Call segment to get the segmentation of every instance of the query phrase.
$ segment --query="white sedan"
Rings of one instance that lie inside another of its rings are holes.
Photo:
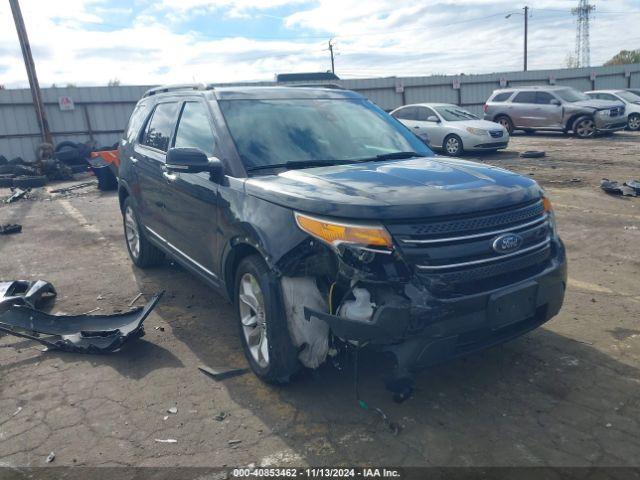
[[[478,151],[485,150],[494,151],[507,148],[509,140],[509,135],[506,129],[499,124],[481,119],[463,108],[452,104],[436,103],[424,103],[403,106],[392,111],[391,115],[408,127],[418,136],[426,140],[431,148],[438,150],[442,150],[445,154],[453,156],[461,155],[465,151]]]

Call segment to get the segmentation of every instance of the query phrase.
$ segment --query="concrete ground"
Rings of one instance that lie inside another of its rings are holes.
[[[139,305],[153,293],[166,289],[166,295],[146,323],[147,335],[114,355],[96,356],[41,351],[40,344],[8,336],[0,336],[0,466],[43,466],[48,453],[55,452],[54,465],[84,465],[189,466],[386,464],[399,466],[640,465],[640,198],[609,197],[597,187],[602,176],[622,181],[640,177],[640,134],[627,132],[583,142],[560,135],[515,136],[506,152],[468,157],[533,176],[549,191],[556,209],[559,229],[568,249],[570,280],[565,305],[558,316],[538,330],[505,345],[427,371],[419,376],[415,396],[403,404],[394,404],[380,380],[384,367],[376,356],[364,355],[360,389],[363,398],[402,425],[401,433],[395,437],[374,413],[359,408],[354,397],[353,374],[326,366],[303,375],[296,383],[280,388],[265,385],[251,374],[217,382],[198,371],[199,364],[245,366],[232,309],[224,300],[180,268],[170,265],[144,272],[133,268],[125,249],[116,195],[91,188],[60,196],[37,192],[35,198],[0,206],[0,223],[22,222],[22,234],[0,237],[0,278],[5,279],[48,279],[59,291],[52,312],[82,313],[99,307],[102,314],[126,309],[138,292],[144,292]],[[546,149],[547,158],[532,160],[518,158],[519,150]],[[155,440],[177,439],[177,443],[160,443]],[[166,412],[175,405],[177,414]]]

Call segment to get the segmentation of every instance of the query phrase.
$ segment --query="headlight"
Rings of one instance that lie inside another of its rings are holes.
[[[467,127],[466,130],[473,135],[482,136],[487,134],[487,131],[485,130],[475,128],[471,127]]]
[[[347,244],[364,247],[369,247],[389,249],[393,249],[393,243],[390,235],[382,225],[373,224],[348,223],[324,218],[314,217],[295,212],[295,217],[297,224],[303,231],[337,249],[342,244]]]
[[[543,207],[544,211],[547,215],[551,229],[553,238],[557,237],[557,233],[556,226],[555,216],[552,205],[548,197],[544,196],[543,199]]]

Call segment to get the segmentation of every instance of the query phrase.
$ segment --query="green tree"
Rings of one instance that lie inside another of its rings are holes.
[[[622,50],[608,61],[604,63],[605,66],[616,65],[631,64],[640,63],[640,48],[635,50]]]

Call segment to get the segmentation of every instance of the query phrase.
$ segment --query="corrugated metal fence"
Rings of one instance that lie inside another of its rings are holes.
[[[447,102],[462,105],[477,114],[482,115],[482,106],[493,90],[502,86],[545,85],[551,84],[571,86],[580,90],[640,87],[640,64],[618,66],[500,73],[475,75],[415,77],[395,77],[345,80],[324,83],[338,83],[345,88],[358,91],[385,110],[391,110],[404,104],[423,102]],[[80,87],[43,89],[43,98],[50,127],[56,143],[66,140],[83,141],[93,139],[100,145],[111,145],[118,140],[136,103],[149,86],[120,86],[116,87]],[[32,159],[41,139],[29,89],[0,90],[0,154],[10,158],[20,156],[26,159]],[[75,107],[71,110],[62,110],[59,101],[65,97],[72,99]],[[247,85],[274,85],[274,82],[261,82]]]

